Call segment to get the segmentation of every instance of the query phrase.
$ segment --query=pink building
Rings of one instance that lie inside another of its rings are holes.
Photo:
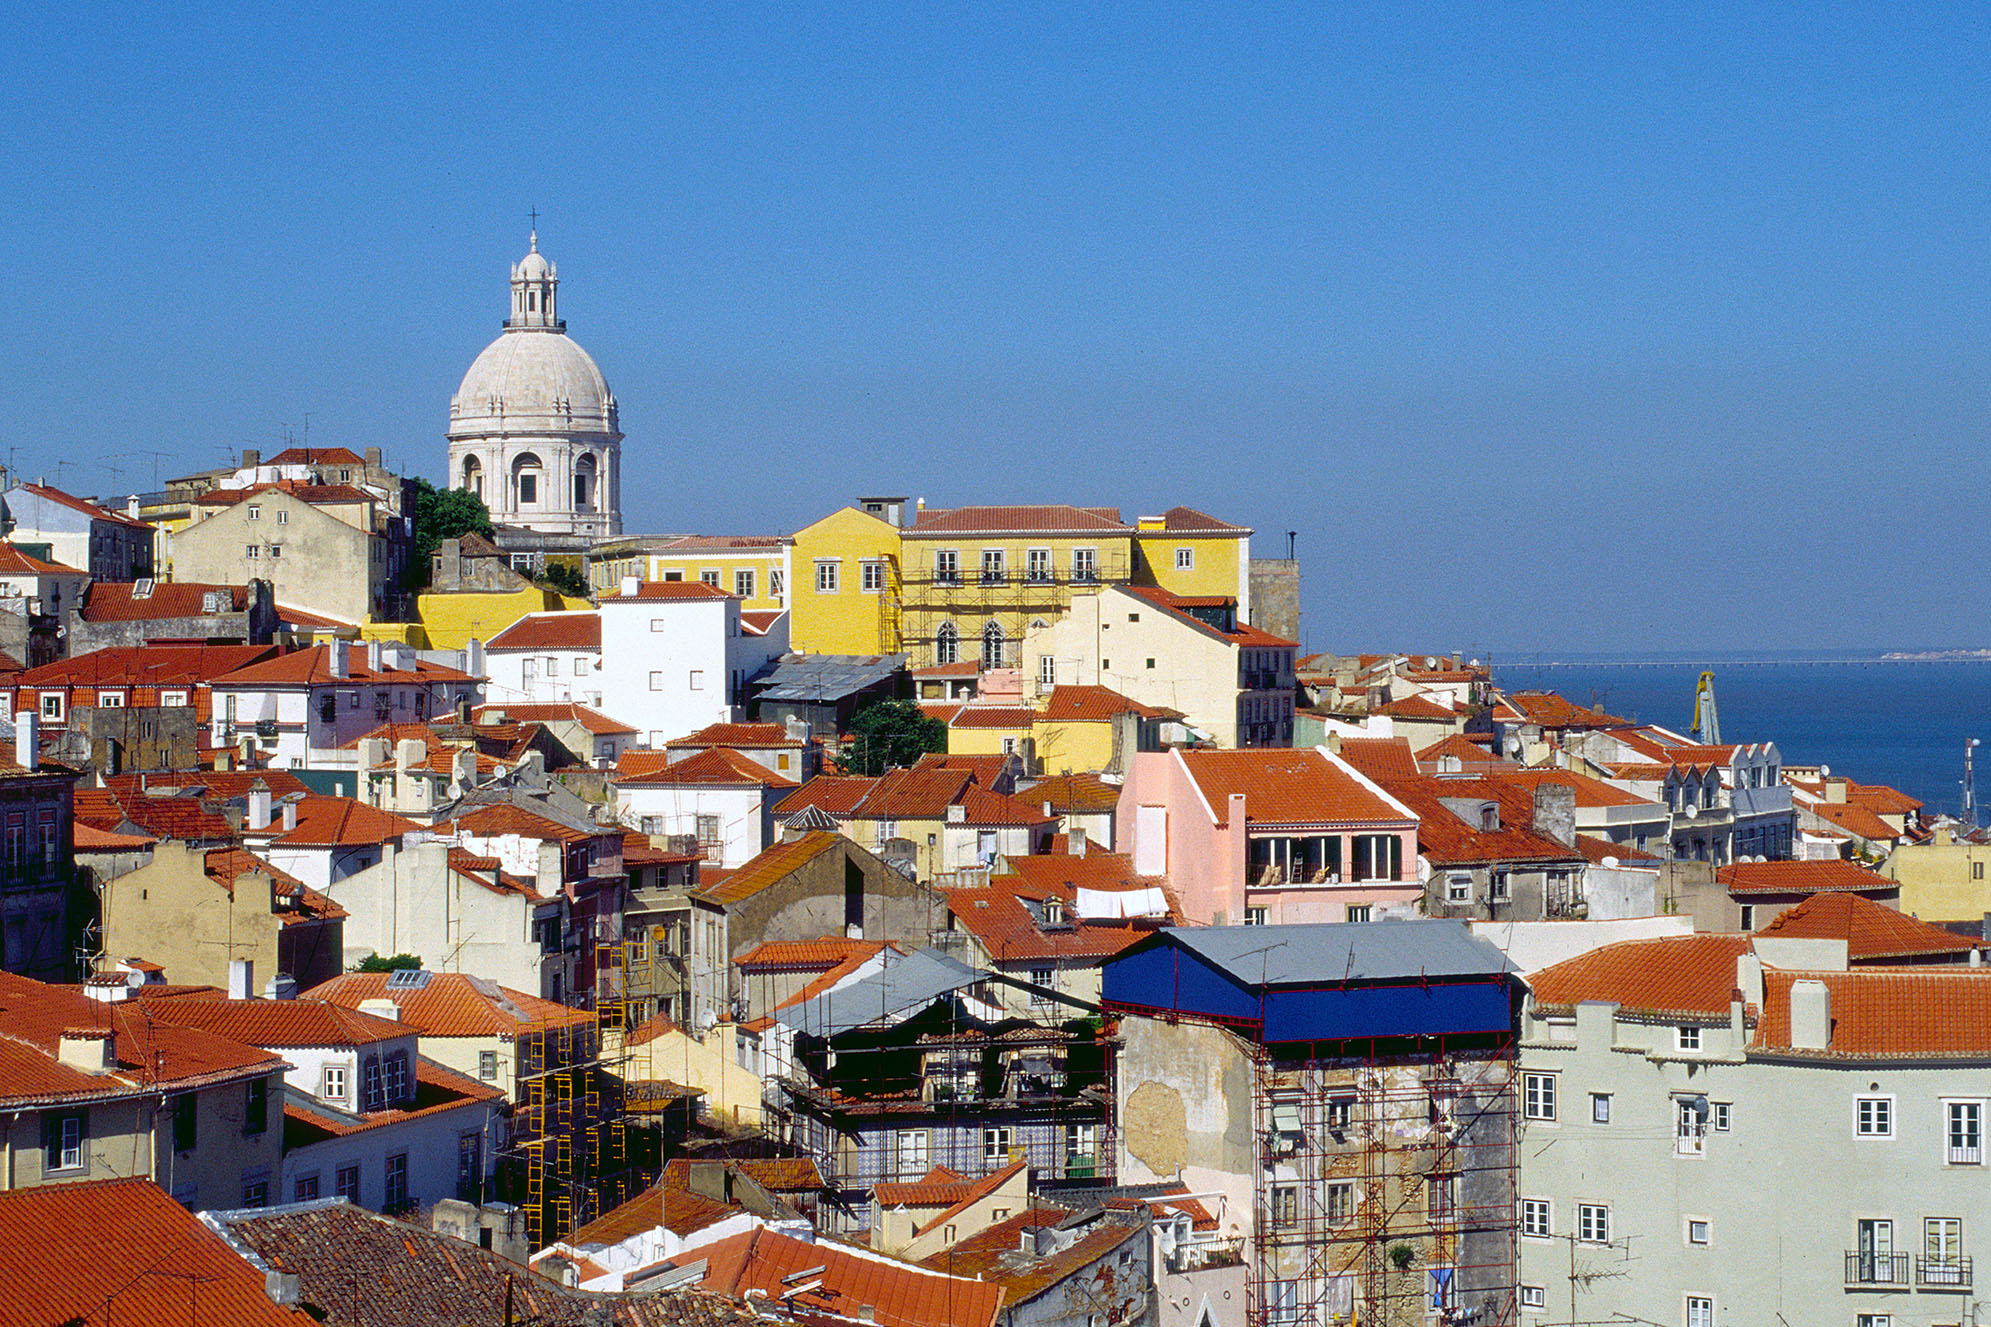
[[[1138,875],[1165,875],[1180,901],[1184,923],[1213,925],[1357,921],[1380,918],[1383,909],[1415,910],[1423,892],[1417,877],[1417,815],[1333,753],[1317,748],[1174,751],[1135,754],[1120,796],[1116,818]]]

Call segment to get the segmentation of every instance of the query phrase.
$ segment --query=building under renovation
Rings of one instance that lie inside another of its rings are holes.
[[[1104,1009],[1119,1016],[1115,1095],[1120,1104],[1119,1177],[1122,1184],[1179,1179],[1215,1216],[1221,1234],[1241,1239],[1246,1272],[1243,1304],[1217,1293],[1182,1307],[1195,1327],[1347,1327],[1353,1324],[1507,1324],[1516,1317],[1516,1182],[1515,1022],[1521,988],[1505,955],[1455,921],[1166,929],[1109,959],[1103,970]]]

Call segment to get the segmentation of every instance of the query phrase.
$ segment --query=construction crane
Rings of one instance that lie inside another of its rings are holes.
[[[1701,672],[1695,694],[1694,715],[1690,733],[1705,745],[1719,745],[1721,740],[1714,688],[1714,675],[1711,670]]]

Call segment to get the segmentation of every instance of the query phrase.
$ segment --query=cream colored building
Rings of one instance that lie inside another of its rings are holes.
[[[278,604],[357,624],[388,611],[395,589],[384,525],[393,518],[375,496],[351,486],[313,486],[288,489],[274,486],[257,489],[212,491],[195,500],[195,523],[171,537],[168,567],[174,579],[226,585],[244,585],[258,579],[270,581]]]
[[[1951,825],[1937,825],[1927,843],[1899,843],[1878,872],[1900,883],[1899,904],[1900,910],[1928,922],[1981,921],[1991,906],[1991,844],[1959,841]]]

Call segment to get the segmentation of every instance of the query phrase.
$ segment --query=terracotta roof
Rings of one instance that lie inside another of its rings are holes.
[[[328,1202],[226,1214],[227,1234],[275,1270],[299,1277],[300,1295],[332,1327],[403,1327],[407,1324],[447,1324],[451,1327],[506,1327],[513,1322],[556,1327],[766,1327],[751,1305],[691,1291],[609,1295],[570,1289],[547,1278],[528,1274],[517,1264],[492,1251],[375,1214],[350,1203]],[[161,1327],[181,1321],[164,1317],[154,1320]],[[184,1297],[186,1287],[176,1282],[174,1292]]]
[[[366,644],[341,642],[327,645],[317,645],[255,663],[213,680],[213,686],[235,689],[258,686],[305,686],[344,685],[354,682],[418,683],[423,682],[465,682],[478,680],[459,670],[417,659],[411,669],[372,669],[367,665],[368,651]],[[327,652],[334,647],[347,650],[348,672],[345,678],[334,678],[329,669]]]
[[[872,1195],[883,1207],[950,1207],[975,1190],[979,1182],[966,1178],[943,1165],[934,1165],[920,1180],[907,1182],[880,1182],[873,1187]]]
[[[327,1107],[305,1094],[288,1095],[285,1104],[285,1153],[326,1139],[343,1137],[455,1110],[474,1104],[503,1102],[504,1091],[417,1055],[414,1068],[415,1096],[411,1102],[354,1115]]]
[[[741,1212],[740,1207],[660,1182],[573,1232],[560,1242],[575,1250],[597,1250],[609,1248],[662,1227],[682,1239]],[[534,1258],[536,1268],[544,1260]]]
[[[1141,598],[1207,635],[1244,648],[1297,648],[1297,642],[1275,636],[1240,620],[1230,632],[1223,631],[1193,616],[1185,610],[1197,606],[1213,606],[1234,602],[1223,596],[1190,597],[1177,595],[1159,587],[1127,586],[1126,592]]]
[[[613,781],[620,785],[681,786],[685,785],[754,786],[777,789],[791,789],[798,786],[795,780],[775,772],[730,747],[709,747],[681,760],[656,762],[646,759],[631,761],[631,755],[653,756],[659,753],[624,753]]]
[[[1864,805],[1818,801],[1802,808],[1807,811],[1858,838],[1886,842],[1890,842],[1902,836],[1902,831],[1884,821],[1873,811]]]
[[[281,830],[281,822],[273,819],[272,828],[279,832],[272,842],[289,847],[330,847],[383,844],[423,830],[423,826],[398,815],[369,806],[350,798],[334,796],[307,796],[297,802],[296,828],[288,831]]]
[[[636,729],[613,719],[601,712],[584,705],[567,702],[552,703],[531,703],[485,704],[472,710],[473,723],[480,723],[484,716],[501,712],[511,721],[548,723],[566,721],[578,722],[585,730],[596,735],[620,735],[636,733]]]
[[[876,785],[878,780],[871,777],[823,775],[807,781],[797,792],[790,794],[777,804],[774,810],[777,816],[787,818],[808,807],[818,808],[832,816],[841,818],[850,816]]]
[[[1422,695],[1411,695],[1390,702],[1379,708],[1376,713],[1388,716],[1412,720],[1434,720],[1453,721],[1462,717],[1458,712],[1437,703]]]
[[[276,466],[297,464],[308,465],[338,465],[363,467],[366,463],[363,457],[344,447],[290,447],[261,463],[265,465]]]
[[[14,576],[83,575],[87,573],[66,565],[44,560],[27,553],[10,542],[0,541],[0,575]]]
[[[1162,515],[1163,529],[1170,533],[1206,533],[1233,536],[1251,534],[1250,528],[1225,522],[1200,511],[1184,506],[1175,506]]]
[[[1582,834],[1576,834],[1576,849],[1590,864],[1603,865],[1607,859],[1613,859],[1622,865],[1640,867],[1650,864],[1657,864],[1663,860],[1656,855],[1631,845],[1618,843],[1598,837]]]
[[[941,1206],[934,1198],[950,1199],[937,1214],[915,1224],[915,1232],[922,1234],[961,1212],[981,1198],[993,1193],[1024,1170],[1028,1159],[1019,1158],[979,1179],[953,1182],[944,1179],[927,1186],[914,1185],[902,1187],[919,1189],[920,1198],[908,1202],[902,1195],[892,1206]],[[929,1172],[929,1179],[936,1173]]]
[[[824,1188],[824,1179],[815,1160],[805,1157],[745,1157],[724,1159],[723,1165],[749,1177],[769,1191],[775,1193],[810,1193]],[[684,1188],[689,1185],[694,1158],[678,1157],[666,1163],[660,1183],[669,1188]]]
[[[1628,941],[1608,945],[1533,973],[1527,978],[1538,1010],[1567,1010],[1584,1001],[1617,1002],[1625,1012],[1657,1016],[1666,1015],[1697,1019],[1727,1017],[1736,979],[1736,960],[1753,946],[1749,934],[1703,934]]]
[[[1656,818],[1666,816],[1665,807],[1659,803],[1572,770],[1551,768],[1529,768],[1488,771],[1487,778],[1515,783],[1531,789],[1547,784],[1570,788],[1575,796],[1575,806],[1585,808],[1641,806],[1651,808]]]
[[[1217,825],[1227,824],[1229,796],[1244,794],[1247,823],[1260,825],[1385,822],[1399,826],[1414,819],[1414,815],[1374,790],[1342,764],[1315,750],[1260,749],[1183,751],[1176,753],[1211,809]]]
[[[1009,874],[992,878],[986,886],[964,886],[939,889],[958,925],[979,940],[992,961],[1000,964],[1052,958],[1103,959],[1154,933],[1155,926],[1177,922],[1172,902],[1168,914],[1146,925],[1130,922],[1083,922],[1076,914],[1077,890],[1123,891],[1150,888],[1166,889],[1162,879],[1135,875],[1129,857],[1099,852],[1084,857],[1039,855],[1006,859]],[[1052,899],[1062,904],[1067,924],[1045,928],[1028,905]]]
[[[1576,705],[1557,693],[1538,691],[1506,692],[1501,698],[1524,722],[1552,729],[1631,728],[1631,720],[1607,714],[1600,709],[1589,709]]]
[[[601,644],[601,626],[599,613],[595,611],[531,612],[492,637],[485,648],[498,651],[529,650],[599,651]]]
[[[956,801],[963,809],[963,818],[957,823],[973,826],[1031,827],[1053,823],[1057,817],[1043,812],[1040,806],[1019,797],[992,792],[978,785],[970,785]],[[944,818],[945,810],[939,814]]]
[[[1026,706],[1006,706],[986,704],[968,704],[961,707],[948,722],[950,727],[968,729],[984,728],[1003,729],[1029,729],[1038,717],[1037,712]]]
[[[190,686],[219,677],[276,655],[272,646],[150,645],[103,649],[29,669],[15,678],[15,686],[36,688],[83,687]]]
[[[572,843],[604,835],[619,835],[621,830],[605,827],[583,830],[563,824],[511,803],[502,802],[477,806],[452,819],[451,823],[455,830],[483,837],[513,836],[566,843]]]
[[[78,790],[73,809],[77,818],[113,831],[126,822],[132,824],[157,839],[177,839],[193,843],[235,842],[238,835],[232,823],[201,797],[189,794],[173,795],[150,793],[124,797],[107,790]]]
[[[191,582],[155,581],[146,596],[136,596],[136,583],[98,581],[89,586],[79,616],[86,622],[135,621],[198,617],[245,611],[247,602],[247,587]],[[206,607],[211,602],[219,606],[213,609]]]
[[[1783,911],[1757,933],[1766,936],[1846,939],[1849,961],[1862,962],[1936,954],[1967,955],[1983,943],[1927,923],[1854,893],[1817,894]]]
[[[1403,738],[1342,738],[1338,753],[1343,760],[1369,778],[1381,781],[1396,779],[1414,779],[1419,773],[1417,763],[1411,756],[1408,740]]]
[[[366,999],[390,998],[398,1006],[401,1021],[426,1036],[509,1038],[547,1026],[581,1026],[593,1024],[594,1016],[589,1011],[574,1009],[463,974],[435,972],[421,988],[389,988],[387,973],[347,973],[304,993],[308,997],[355,1009]]]
[[[734,959],[734,964],[746,972],[778,969],[822,971],[840,965],[853,956],[872,957],[885,947],[885,942],[825,935],[817,940],[799,941],[768,941],[755,946]]]
[[[1059,1226],[1074,1216],[1068,1208],[1038,1204],[978,1232],[922,1260],[922,1265],[996,1285],[1003,1291],[1006,1312],[1039,1297],[1098,1263],[1098,1270],[1083,1280],[1087,1297],[1108,1310],[1100,1316],[1108,1321],[1136,1316],[1151,1290],[1150,1283],[1104,1261],[1124,1244],[1146,1232],[1146,1222],[1129,1214],[1095,1217],[1075,1240],[1046,1254],[1019,1255],[1019,1245],[1025,1233],[1035,1228]]]
[[[1046,777],[1017,792],[1018,799],[1039,806],[1048,804],[1054,812],[1063,814],[1108,812],[1116,809],[1121,789],[1120,785],[1108,782],[1097,774],[1064,774]]]
[[[1122,521],[1117,507],[1079,507],[1062,504],[1042,505],[974,506],[947,509],[929,508],[919,511],[912,526],[902,531],[902,535],[914,537],[972,533],[1132,534],[1134,529]]]
[[[960,660],[955,662],[922,666],[910,670],[913,677],[920,678],[977,677],[981,671],[981,664],[975,660]]]
[[[1772,893],[1802,895],[1824,892],[1892,892],[1898,889],[1897,883],[1847,861],[1834,859],[1735,863],[1717,868],[1715,880],[1733,895]]]
[[[844,842],[841,835],[825,831],[811,831],[798,839],[775,843],[721,880],[710,882],[708,877],[701,877],[700,893],[721,905],[730,905],[753,895],[785,878],[803,865]]]
[[[1455,866],[1505,862],[1578,862],[1585,859],[1583,853],[1533,829],[1533,796],[1531,790],[1493,778],[1442,778],[1422,774],[1413,780],[1393,780],[1384,785],[1392,795],[1409,805],[1419,815],[1418,852],[1433,864]],[[1498,829],[1487,830],[1460,815],[1440,799],[1490,801],[1498,807]]]
[[[179,997],[150,1003],[145,986],[135,990],[134,998],[147,1003],[154,1018],[163,1023],[201,1029],[248,1045],[271,1049],[282,1047],[361,1047],[416,1036],[416,1030],[401,1023],[315,999],[236,999]]]
[[[328,897],[306,886],[302,881],[247,850],[239,847],[211,848],[203,854],[203,873],[233,896],[236,885],[245,874],[260,875],[274,881],[272,908],[282,925],[312,921],[347,918],[348,913]],[[278,908],[274,898],[288,898],[289,908]]]
[[[685,535],[664,544],[654,551],[660,552],[689,551],[766,550],[782,548],[788,541],[784,536],[774,535]]]
[[[1047,721],[1108,721],[1124,713],[1133,713],[1144,718],[1160,718],[1178,715],[1178,711],[1151,707],[1103,686],[1077,685],[1056,685],[1046,703],[1042,717]]]
[[[72,822],[72,840],[75,851],[101,852],[130,851],[155,844],[158,840],[149,835],[132,835],[99,828],[78,818]]]
[[[347,484],[318,484],[303,480],[279,479],[232,489],[215,488],[198,495],[193,501],[200,506],[234,506],[250,498],[273,492],[283,493],[309,505],[342,505],[380,501],[375,495]]]
[[[800,748],[803,742],[789,734],[785,726],[778,723],[715,723],[689,735],[665,743],[666,748],[701,747],[727,747],[753,749],[772,748]]]
[[[1847,790],[1848,801],[1864,806],[1878,815],[1912,815],[1923,808],[1923,802],[1886,785],[1867,785],[1851,784]]]
[[[785,614],[787,610],[765,610],[743,609],[740,613],[740,621],[744,630],[752,634],[765,635]]]
[[[21,489],[40,498],[68,508],[93,519],[139,529],[150,530],[148,526],[125,515],[52,487],[41,484],[21,484]]]
[[[791,1290],[783,1278],[820,1268],[820,1290],[788,1299],[791,1309],[799,1313],[832,1314],[844,1319],[857,1319],[869,1308],[868,1320],[884,1327],[993,1327],[1002,1302],[1002,1290],[995,1285],[944,1275],[857,1248],[799,1240],[764,1227],[682,1251],[672,1261],[680,1267],[704,1260],[707,1266],[702,1288],[742,1299],[750,1289],[778,1302]]]
[[[141,1178],[43,1185],[0,1194],[0,1281],[7,1289],[0,1320],[23,1327],[141,1323],[154,1327],[194,1327],[190,1304],[199,1303],[198,1323],[240,1327],[307,1327],[313,1320],[302,1311],[280,1308],[269,1296],[264,1275],[158,1186]]]
[[[107,1004],[84,997],[80,989],[52,986],[0,972],[0,1104],[30,1108],[36,1103],[120,1097],[241,1080],[277,1071],[284,1062],[269,1052],[199,1030],[159,1024],[134,1002]],[[114,1033],[117,1069],[94,1075],[58,1062],[60,1040],[68,1030],[79,1028],[109,1029]]]
[[[1838,973],[1765,969],[1765,1004],[1750,1049],[1817,1058],[1924,1058],[1991,1059],[1991,970],[1953,965],[1904,968],[1862,967]],[[1830,995],[1830,1049],[1823,1051],[1790,1049],[1790,990],[1797,981],[1822,981]]]
[[[644,601],[703,601],[722,600],[736,597],[717,587],[708,585],[700,581],[645,581],[640,583],[637,593],[633,596],[623,595],[618,585],[614,593],[603,593],[602,603]]]
[[[1704,744],[1688,744],[1668,747],[1665,754],[1669,762],[1676,766],[1717,767],[1731,765],[1739,748],[1733,744],[1709,745]]]
[[[1452,757],[1458,760],[1463,768],[1477,772],[1480,767],[1503,767],[1518,768],[1515,762],[1509,761],[1472,740],[1469,736],[1455,733],[1417,752],[1416,759],[1420,765],[1435,765],[1444,757]]]

